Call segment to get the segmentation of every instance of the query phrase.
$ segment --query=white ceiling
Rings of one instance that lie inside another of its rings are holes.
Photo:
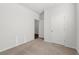
[[[55,4],[56,3],[24,3],[21,5],[25,5],[23,6],[27,7],[40,14],[45,8],[53,7]]]

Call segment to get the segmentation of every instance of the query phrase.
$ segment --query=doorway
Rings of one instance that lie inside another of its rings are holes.
[[[35,19],[35,23],[34,21],[35,25],[35,34],[34,35],[35,39],[39,38],[39,20]]]

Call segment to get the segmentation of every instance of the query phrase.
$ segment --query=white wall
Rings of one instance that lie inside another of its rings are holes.
[[[39,37],[44,38],[44,12],[40,14],[39,26]]]
[[[77,50],[79,54],[79,3],[76,4],[77,10],[76,8],[77,13],[76,11],[77,15],[76,14],[77,17]]]
[[[0,51],[7,50],[5,49],[11,48],[15,46],[23,43],[26,42],[30,41],[34,39],[34,19],[36,19],[38,15],[31,10],[22,6],[18,4],[0,4]]]
[[[67,47],[76,48],[76,27],[75,23],[76,25],[75,12],[75,7],[74,6],[76,5],[72,4],[59,4],[51,8],[45,9],[44,20],[44,33],[45,41],[53,42],[54,43],[61,44],[67,46]]]

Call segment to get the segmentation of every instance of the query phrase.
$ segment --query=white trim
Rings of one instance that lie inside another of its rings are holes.
[[[14,46],[10,47],[0,50],[0,52],[2,52],[12,48],[14,48],[21,45],[29,42],[32,41],[31,39],[30,41],[21,43],[22,44],[17,44]]]
[[[10,47],[0,50],[0,52],[2,52],[12,48],[16,47],[16,45],[11,47]]]

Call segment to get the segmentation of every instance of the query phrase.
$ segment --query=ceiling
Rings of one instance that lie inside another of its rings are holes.
[[[29,8],[36,12],[37,13],[39,13],[40,15],[41,11],[42,13],[45,8],[53,7],[53,6],[57,4],[55,3],[22,3],[23,6],[24,4],[24,6]]]

